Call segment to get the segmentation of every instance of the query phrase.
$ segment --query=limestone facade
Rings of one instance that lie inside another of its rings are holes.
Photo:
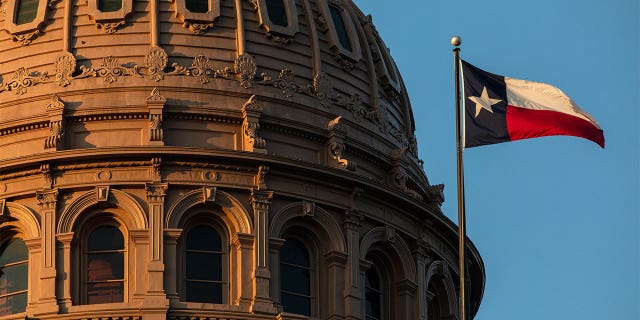
[[[113,2],[119,10],[102,12],[107,2],[96,0],[0,0],[0,270],[0,319],[124,319],[457,319],[457,227],[441,211],[443,185],[430,185],[419,160],[409,99],[392,57],[368,17],[349,0],[200,0],[208,10],[199,13],[193,0],[126,0]],[[484,288],[484,267],[478,251],[469,243],[472,312],[477,312]],[[198,255],[212,257],[220,279],[194,281],[187,261]],[[214,231],[222,242],[219,249],[192,249],[188,238],[201,225]],[[2,249],[19,238],[28,254],[28,263],[5,263]],[[104,279],[95,275],[90,261],[101,254],[122,266]],[[121,235],[121,247],[95,248],[92,243],[97,230]],[[219,302],[194,302],[194,283],[219,291]],[[307,256],[305,265],[290,264],[282,252],[295,242]],[[293,274],[281,270],[299,270],[306,282],[306,294],[288,292]],[[26,267],[23,291],[7,285],[18,265]],[[25,297],[25,307],[9,311],[8,300]]]

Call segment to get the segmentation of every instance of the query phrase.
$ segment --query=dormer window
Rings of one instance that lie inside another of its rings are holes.
[[[329,8],[331,15],[339,41],[343,48],[352,51],[350,40],[347,32],[345,23],[341,13],[342,10],[333,5],[329,5]]]
[[[98,7],[100,11],[105,12],[114,12],[119,11],[122,7],[122,0],[99,0],[98,3]]]
[[[209,10],[209,1],[207,0],[186,0],[186,9],[194,13],[207,13]]]
[[[15,4],[15,13],[14,20],[16,25],[22,25],[34,21],[37,16],[38,10],[39,0],[17,0]]]
[[[273,24],[284,27],[288,26],[288,22],[287,15],[284,0],[271,0],[266,2],[268,13],[269,18]]]
[[[282,45],[289,43],[294,36],[298,31],[298,17],[296,5],[294,0],[253,0],[254,9],[257,11],[260,25],[260,27],[266,31],[268,37]]]

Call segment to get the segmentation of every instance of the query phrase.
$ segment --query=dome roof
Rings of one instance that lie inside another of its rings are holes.
[[[0,106],[3,110],[0,125],[5,130],[21,130],[35,126],[45,128],[56,104],[63,103],[64,114],[74,117],[91,116],[123,117],[134,120],[144,118],[147,108],[160,100],[164,108],[164,131],[182,128],[188,114],[204,116],[210,121],[248,122],[249,143],[266,153],[344,168],[375,180],[389,182],[418,198],[426,196],[428,183],[418,160],[413,121],[408,97],[395,64],[374,26],[370,16],[366,16],[350,1],[310,2],[254,0],[250,2],[209,0],[202,11],[202,1],[180,0],[154,2],[140,1],[79,1],[67,8],[58,0],[23,2],[6,0],[2,2],[0,45]],[[248,146],[241,147],[231,138],[208,142],[184,132],[166,138],[164,144],[249,150]],[[67,141],[67,148],[137,144],[123,134],[101,145],[86,141]],[[318,145],[292,149],[292,141],[277,141],[290,134],[307,136]],[[4,147],[4,158],[45,151],[46,147],[23,147],[18,148]],[[330,151],[329,160],[322,159],[320,150],[328,140]],[[19,3],[32,3],[33,8],[23,7]]]

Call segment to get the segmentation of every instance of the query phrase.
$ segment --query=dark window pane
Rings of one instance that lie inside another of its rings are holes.
[[[213,228],[208,226],[198,226],[191,229],[187,237],[187,250],[195,250],[218,251],[218,252],[222,251],[222,242],[220,236],[217,231]]]
[[[98,7],[100,11],[105,12],[112,12],[119,11],[122,7],[122,0],[98,0]]]
[[[23,264],[13,265],[8,267],[0,268],[0,295],[26,290],[28,289],[28,263],[21,263]]]
[[[380,291],[380,282],[378,276],[378,274],[374,268],[371,268],[367,270],[365,277],[365,287],[371,288],[375,290]]]
[[[222,281],[222,254],[218,253],[187,252],[187,279],[194,280],[207,280]]]
[[[309,316],[311,315],[311,307],[310,298],[282,292],[281,297],[281,301],[283,308],[285,312],[294,313]]]
[[[305,295],[310,295],[310,279],[309,270],[302,268],[288,265],[284,264],[281,264],[280,273],[281,271],[281,290],[292,292]]]
[[[0,267],[10,263],[14,263],[28,260],[28,251],[26,246],[23,240],[19,238],[14,238],[5,242],[0,245]]]
[[[267,0],[266,3],[269,18],[271,22],[277,25],[285,27],[288,25],[288,21],[286,12],[285,7],[284,0]]]
[[[121,281],[117,282],[111,282],[95,283],[91,283],[87,285],[87,303],[90,304],[121,302],[125,301],[124,300],[124,283]]]
[[[14,295],[6,297],[0,298],[0,317],[4,316],[23,312],[26,310],[27,300],[27,293],[26,292]]]
[[[343,48],[347,49],[347,50],[351,51],[352,49],[349,38],[341,12],[342,10],[332,5],[329,5],[330,12],[334,23],[339,40]]]
[[[215,303],[222,303],[222,283],[199,282],[187,281],[187,301],[192,302]]]
[[[366,315],[369,317],[380,318],[381,313],[380,304],[380,294],[367,288],[365,293],[366,305]]]
[[[118,228],[114,226],[101,226],[92,231],[88,239],[88,251],[115,250],[124,250],[124,239],[122,234]]]
[[[112,253],[98,253],[88,254],[88,261],[87,280],[90,281],[115,280],[124,279],[124,254],[121,252],[116,252]]]
[[[209,3],[208,5],[209,0],[186,0],[186,6],[187,10],[188,10],[195,13],[205,13],[209,11]]]
[[[31,22],[36,18],[39,4],[39,0],[17,0],[15,6],[16,4],[15,11],[15,24],[18,25],[25,24]]]
[[[286,263],[293,264],[298,266],[309,267],[309,256],[306,248],[300,241],[293,239],[287,239],[282,248],[280,254],[280,258],[281,262]]]

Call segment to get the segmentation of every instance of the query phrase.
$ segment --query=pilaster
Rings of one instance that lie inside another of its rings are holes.
[[[36,192],[36,198],[40,204],[41,226],[41,237],[42,259],[40,277],[40,293],[37,310],[33,313],[38,316],[42,315],[58,313],[58,306],[56,296],[56,278],[55,237],[56,214],[59,190],[57,189],[45,189]]]
[[[256,238],[255,247],[255,268],[254,277],[255,295],[252,300],[251,306],[252,312],[275,314],[276,312],[269,293],[270,278],[271,278],[268,262],[269,254],[268,223],[268,216],[269,208],[273,195],[273,191],[257,190],[253,189],[251,196],[251,200],[254,213],[254,233]]]
[[[72,242],[74,238],[74,232],[69,232],[71,233],[56,234],[57,244],[57,280],[56,291],[57,301],[60,311],[64,313],[68,311],[72,304],[71,291],[71,252]]]
[[[168,306],[168,302],[164,290],[164,265],[163,261],[164,219],[164,202],[168,183],[151,182],[144,185],[147,192],[147,199],[149,207],[149,229],[148,233],[149,239],[149,254],[148,277],[148,284],[144,303],[145,307],[155,306],[153,307]]]

